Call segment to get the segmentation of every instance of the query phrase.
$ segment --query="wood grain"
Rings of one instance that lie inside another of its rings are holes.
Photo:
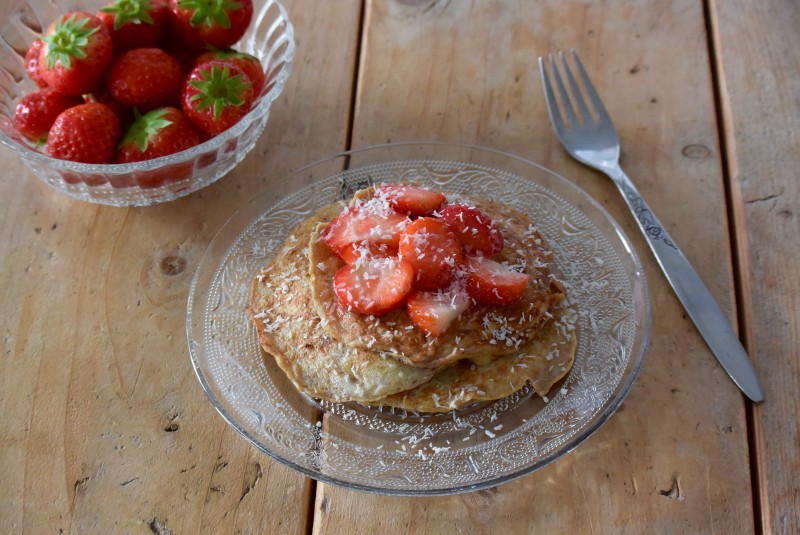
[[[368,0],[353,131],[353,147],[389,141],[424,139],[481,144],[526,156],[564,174],[599,200],[624,227],[646,265],[654,311],[653,335],[643,373],[619,413],[577,450],[537,473],[497,488],[457,497],[406,499],[378,497],[318,484],[314,533],[563,533],[637,532],[747,533],[754,529],[744,404],[739,393],[710,354],[656,266],[632,218],[610,182],[568,159],[555,141],[549,125],[535,65],[536,56],[552,51],[577,48],[614,118],[623,143],[623,165],[730,316],[736,318],[728,227],[713,91],[702,5],[691,1],[567,3],[556,1],[432,1]]]
[[[118,209],[72,201],[38,182],[10,149],[0,149],[0,195],[6,205],[0,216],[0,290],[6,312],[0,321],[5,342],[0,368],[0,522],[3,532],[158,533],[306,533],[312,482],[255,451],[217,415],[199,387],[187,357],[184,322],[189,284],[203,250],[227,217],[260,188],[270,188],[278,198],[291,185],[281,178],[289,169],[345,148],[350,115],[350,106],[361,5],[356,1],[291,0],[285,3],[297,33],[298,52],[287,87],[274,106],[266,131],[250,155],[225,179],[182,200],[150,208]]]
[[[764,533],[788,534],[800,531],[800,403],[797,392],[800,387],[800,283],[795,267],[800,259],[800,227],[798,171],[800,167],[800,35],[800,6],[794,1],[770,0],[762,2],[710,2],[720,87],[729,177],[740,264],[742,308],[747,346],[764,386],[766,401],[754,409],[754,444],[761,510],[761,526]]]

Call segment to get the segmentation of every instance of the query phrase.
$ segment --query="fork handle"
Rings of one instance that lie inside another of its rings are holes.
[[[623,170],[618,165],[614,168],[607,168],[604,172],[614,181],[637,220],[638,224],[667,279],[697,328],[719,362],[734,382],[748,398],[757,403],[763,401],[764,396],[753,366],[746,352],[726,317],[711,294],[689,262],[644,200]]]

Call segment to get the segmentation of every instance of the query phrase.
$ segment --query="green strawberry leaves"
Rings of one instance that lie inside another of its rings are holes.
[[[68,18],[60,17],[55,24],[52,34],[42,37],[48,48],[46,59],[47,68],[52,69],[58,62],[66,69],[70,69],[72,58],[79,59],[87,58],[84,49],[89,43],[89,39],[99,28],[85,28],[91,19],[87,18],[77,20],[75,13]]]
[[[241,106],[244,102],[242,96],[252,85],[241,73],[231,76],[229,65],[221,66],[213,63],[210,69],[201,69],[202,79],[190,81],[190,85],[198,91],[189,100],[195,104],[196,111],[202,111],[209,108],[213,108],[213,114],[215,121],[219,118],[225,108],[231,106]]]
[[[215,55],[214,59],[222,60],[233,59],[247,59],[257,61],[259,60],[252,55],[244,52],[238,51],[232,48],[226,48],[222,49],[207,45],[206,48],[209,52],[213,52]]]
[[[225,29],[230,29],[231,25],[228,12],[242,8],[242,3],[232,0],[178,0],[178,7],[192,12],[190,23],[193,27],[204,25],[211,27],[217,25]]]
[[[107,13],[115,15],[114,20],[114,29],[118,30],[124,25],[129,22],[133,24],[154,24],[154,21],[150,13],[154,7],[149,0],[116,0],[113,4],[102,8],[101,11]]]
[[[150,138],[158,134],[159,131],[173,124],[173,122],[163,118],[169,111],[164,108],[159,108],[142,115],[134,108],[134,115],[135,119],[133,123],[129,128],[118,146],[123,146],[134,142],[141,152],[146,152]]]

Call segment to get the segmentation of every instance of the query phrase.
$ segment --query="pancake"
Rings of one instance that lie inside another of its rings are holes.
[[[410,411],[438,413],[461,409],[475,402],[497,400],[512,394],[529,382],[537,394],[544,397],[554,385],[566,375],[572,367],[577,343],[573,328],[573,319],[563,312],[544,324],[535,338],[521,346],[517,353],[501,357],[488,364],[480,365],[467,361],[461,361],[447,368],[426,383],[408,391],[385,397],[372,405],[398,408]]]
[[[347,204],[339,202],[320,210],[295,228],[273,260],[259,272],[253,281],[248,309],[266,358],[273,358],[299,391],[331,403],[352,401],[374,406],[385,406],[420,412],[445,412],[459,409],[476,402],[502,399],[529,383],[543,397],[571,368],[576,350],[573,315],[558,304],[566,297],[562,286],[551,276],[548,265],[553,255],[527,216],[495,202],[457,199],[473,205],[490,216],[503,233],[505,248],[494,259],[522,267],[531,276],[521,300],[506,307],[473,304],[440,338],[429,337],[414,326],[403,308],[378,318],[352,313],[342,308],[332,290],[332,278],[343,263],[320,238],[320,233]],[[370,195],[368,190],[357,193],[356,199]]]
[[[259,341],[268,354],[264,358],[273,358],[298,390],[316,398],[335,402],[344,401],[370,401],[423,384],[434,375],[434,370],[408,366],[378,351],[349,346],[345,343],[328,335],[312,305],[312,295],[309,283],[309,237],[318,223],[331,220],[341,209],[343,205],[337,204],[323,209],[302,223],[292,232],[275,258],[263,268],[253,281],[248,311],[255,325]]]
[[[368,316],[349,311],[341,303],[333,291],[333,277],[344,264],[319,237],[326,224],[318,225],[311,239],[309,252],[313,306],[325,325],[325,329],[331,337],[355,348],[384,351],[399,361],[411,366],[435,369],[466,359],[478,364],[487,364],[501,356],[515,353],[534,336],[546,319],[548,311],[565,297],[563,287],[551,276],[548,265],[552,258],[552,253],[528,216],[507,206],[487,200],[459,199],[463,203],[474,206],[489,216],[502,233],[506,246],[493,259],[519,267],[530,275],[528,284],[522,297],[514,304],[502,307],[483,304],[475,304],[450,325],[446,333],[438,337],[430,337],[414,326],[405,310],[401,308],[380,317]],[[368,198],[369,194],[362,191],[355,196],[360,199]]]

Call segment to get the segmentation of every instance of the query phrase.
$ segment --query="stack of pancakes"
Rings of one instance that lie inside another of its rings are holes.
[[[507,307],[476,304],[460,316],[441,336],[431,337],[415,327],[403,308],[375,318],[347,310],[333,293],[333,277],[344,264],[319,237],[321,230],[347,206],[344,202],[333,204],[315,213],[295,228],[273,260],[254,278],[248,310],[267,358],[273,358],[299,391],[319,399],[335,402],[354,401],[369,405],[388,406],[422,412],[445,412],[465,407],[473,402],[495,400],[508,396],[528,383],[543,397],[571,368],[575,350],[574,319],[563,306],[565,291],[548,269],[553,255],[527,215],[500,204],[478,199],[459,199],[486,213],[503,233],[504,249],[493,259],[514,265],[531,275],[522,299]]]

